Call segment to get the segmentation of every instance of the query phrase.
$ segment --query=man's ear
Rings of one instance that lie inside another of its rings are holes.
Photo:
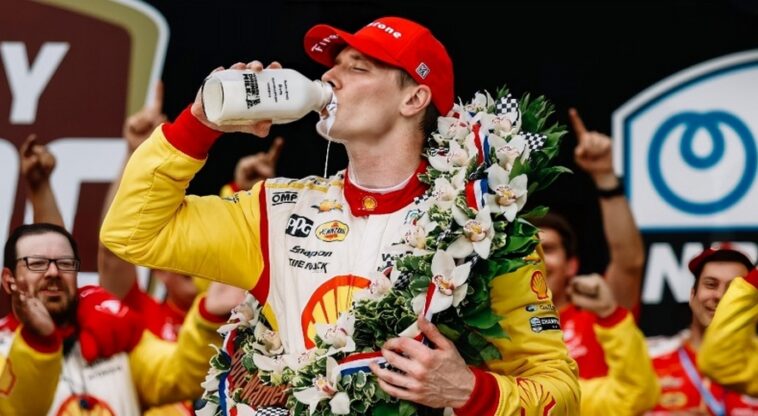
[[[15,283],[15,279],[10,269],[6,267],[5,266],[2,270],[2,286],[5,291],[9,294],[11,293],[10,289],[10,285],[11,283]]]
[[[429,87],[425,85],[417,85],[412,88],[408,89],[408,94],[401,108],[401,114],[405,116],[411,117],[419,113],[424,112],[427,106],[431,104],[431,99],[432,95]]]

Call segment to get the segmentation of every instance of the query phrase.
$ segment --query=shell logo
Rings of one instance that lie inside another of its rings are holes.
[[[548,298],[548,286],[543,274],[541,271],[538,270],[533,272],[531,279],[530,285],[531,289],[537,296],[537,300],[543,300]]]
[[[335,220],[324,223],[318,226],[316,230],[316,235],[318,239],[326,242],[341,241],[345,240],[349,231],[348,225],[340,221]]]
[[[364,210],[369,211],[373,211],[377,208],[378,204],[377,200],[374,197],[370,196],[364,196],[362,199],[362,206]]]
[[[59,416],[114,416],[115,414],[108,404],[93,396],[89,395],[72,395],[63,402],[56,415]]]
[[[301,325],[305,346],[309,349],[315,347],[315,339],[316,331],[314,326],[318,323],[332,323],[336,322],[341,312],[349,310],[352,304],[353,295],[362,289],[368,288],[371,282],[368,278],[352,275],[340,275],[332,278],[317,288],[304,308],[301,317]]]

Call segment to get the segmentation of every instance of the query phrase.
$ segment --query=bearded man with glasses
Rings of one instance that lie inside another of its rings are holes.
[[[2,278],[3,287],[11,296],[13,312],[0,321],[0,415],[42,415],[75,414],[138,415],[144,408],[196,398],[202,391],[200,384],[204,378],[213,350],[207,345],[218,341],[216,330],[227,318],[229,311],[241,300],[221,285],[211,286],[206,295],[200,296],[189,312],[176,343],[161,340],[144,328],[143,318],[100,287],[93,286],[77,287],[77,276],[80,264],[77,245],[70,233],[58,225],[39,223],[20,226],[13,231],[5,245]]]

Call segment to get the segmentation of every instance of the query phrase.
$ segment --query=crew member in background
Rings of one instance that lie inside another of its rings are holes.
[[[758,414],[758,398],[750,397],[727,389],[702,375],[698,370],[696,364],[704,334],[714,318],[714,314],[727,289],[737,276],[747,276],[749,270],[754,266],[745,254],[730,246],[726,245],[706,249],[690,261],[688,266],[695,278],[694,286],[691,291],[689,304],[692,312],[692,321],[688,329],[672,337],[658,337],[650,339],[648,345],[662,390],[659,402],[649,415],[659,416],[670,415],[753,415]]]

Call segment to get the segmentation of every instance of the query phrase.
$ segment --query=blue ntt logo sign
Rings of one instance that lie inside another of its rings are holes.
[[[615,164],[623,175],[636,220],[643,231],[708,231],[727,230],[758,231],[758,83],[758,50],[726,56],[691,67],[662,81],[639,94],[613,114],[613,136],[620,142],[614,148]]]

